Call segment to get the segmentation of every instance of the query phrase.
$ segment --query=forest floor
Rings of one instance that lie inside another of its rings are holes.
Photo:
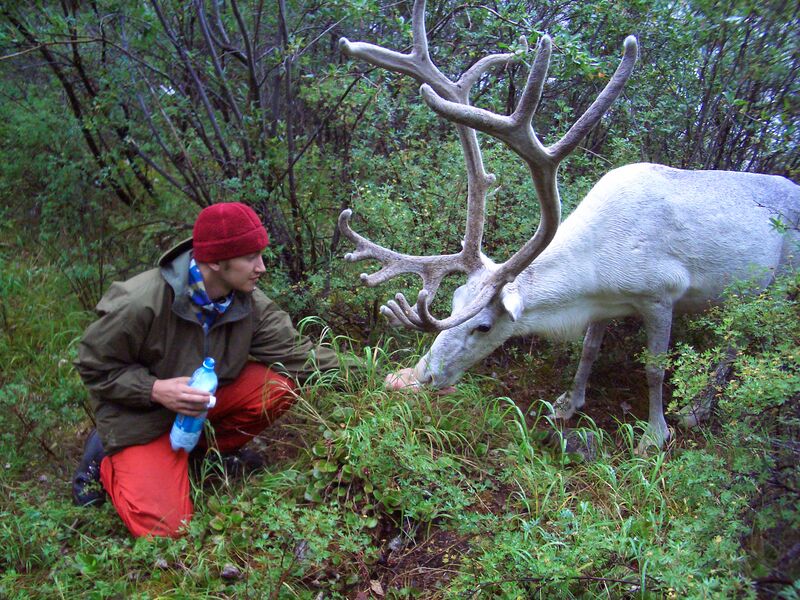
[[[469,552],[472,535],[434,527],[423,534],[416,532],[417,524],[406,521],[399,526],[391,515],[383,514],[372,534],[376,546],[382,549],[381,557],[366,576],[371,582],[378,581],[384,589],[400,588],[434,590],[445,588],[457,571],[454,567]],[[554,400],[565,389],[558,386],[575,367],[575,356],[563,351],[556,362],[534,358],[552,352],[541,339],[515,340],[511,345],[494,351],[475,372],[483,376],[487,395],[510,397],[528,419],[528,425],[537,427],[544,435],[551,430],[546,422],[535,420],[531,412],[540,399]],[[643,366],[635,360],[639,335],[637,322],[628,321],[610,330],[606,343],[615,349],[611,358],[600,358],[592,375],[587,404],[582,412],[608,433],[616,431],[621,423],[633,424],[647,418],[647,389]],[[292,464],[310,451],[310,440],[303,435],[303,419],[289,412],[247,446],[262,456],[267,470],[277,470]],[[514,491],[509,484],[497,481],[494,489],[482,495],[481,502],[484,511],[500,516],[509,511],[508,500]],[[80,459],[84,437],[90,430],[88,426],[79,430],[72,444],[67,448],[58,469],[64,475]],[[381,595],[355,589],[349,596],[358,600]],[[522,363],[514,359],[522,351],[530,358]],[[212,492],[218,481],[208,482]],[[32,477],[48,477],[42,474],[31,473]],[[66,486],[59,493],[69,494]],[[568,431],[570,422],[563,425]]]

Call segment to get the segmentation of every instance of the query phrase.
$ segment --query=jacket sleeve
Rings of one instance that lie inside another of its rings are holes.
[[[307,337],[300,334],[294,327],[288,314],[281,310],[275,303],[257,290],[253,295],[254,307],[254,331],[251,343],[250,353],[252,357],[280,373],[285,374],[302,383],[316,371],[328,371],[339,367],[338,358],[332,349],[320,343],[314,344]]]
[[[134,310],[135,302],[130,302],[129,293],[121,284],[113,284],[96,308],[100,317],[88,327],[79,345],[75,367],[90,392],[100,400],[111,401],[133,408],[152,408],[151,393],[156,377],[149,372],[148,368],[138,362],[141,347],[153,321],[153,313],[149,310]]]

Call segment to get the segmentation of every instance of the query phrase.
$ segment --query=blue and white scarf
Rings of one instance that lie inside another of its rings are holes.
[[[206,334],[219,316],[223,314],[231,304],[233,297],[233,291],[224,298],[220,300],[214,301],[209,298],[205,288],[201,272],[194,258],[192,257],[189,264],[188,281],[188,287],[187,292],[191,301],[197,309],[195,313]]]

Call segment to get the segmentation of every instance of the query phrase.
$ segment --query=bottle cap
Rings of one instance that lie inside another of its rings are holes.
[[[215,366],[215,361],[212,357],[208,357],[204,359],[203,363],[203,367],[210,370],[213,370]]]
[[[210,395],[209,401],[206,408],[211,409],[215,407],[216,403],[216,397],[212,395],[211,397]]]

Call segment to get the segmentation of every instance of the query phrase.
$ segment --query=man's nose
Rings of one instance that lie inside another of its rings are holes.
[[[256,265],[255,269],[257,273],[261,274],[265,272],[266,270],[263,259],[263,257],[259,255]]]

